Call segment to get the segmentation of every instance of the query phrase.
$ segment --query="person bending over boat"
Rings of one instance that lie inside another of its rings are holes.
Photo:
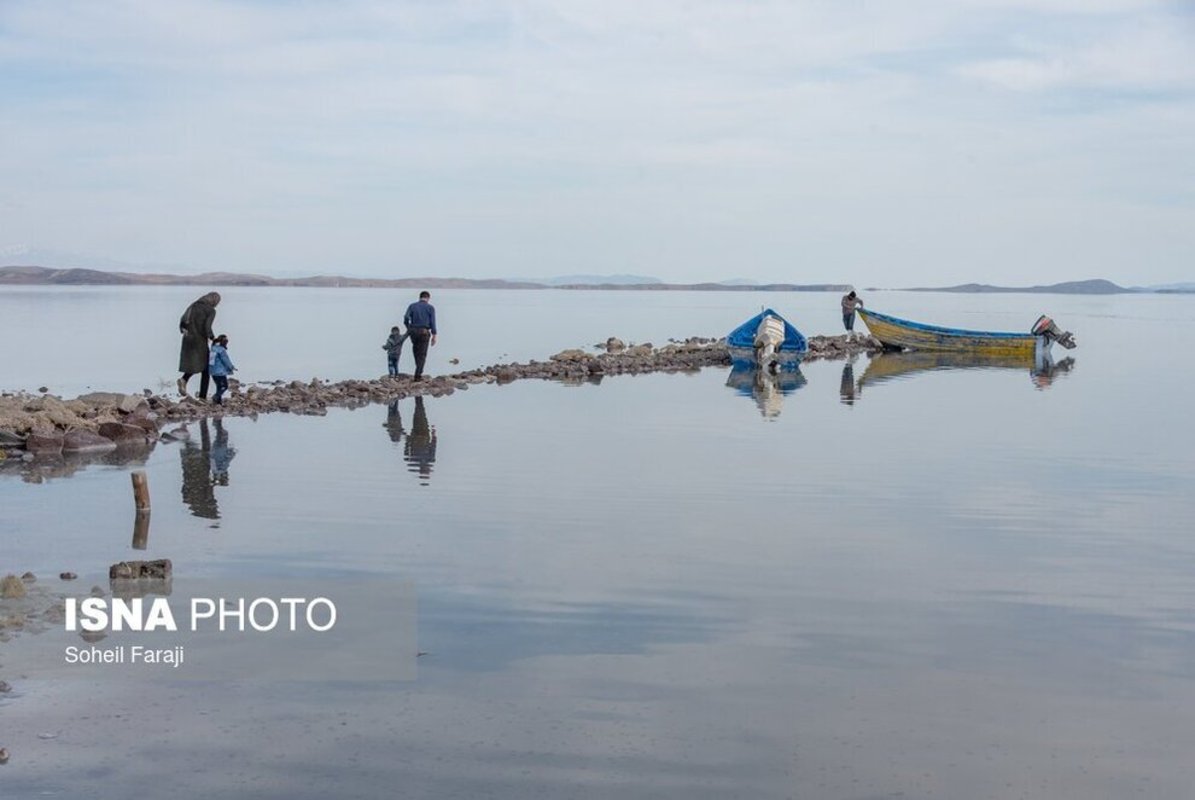
[[[851,290],[850,292],[842,297],[841,303],[843,324],[849,338],[853,338],[854,334],[853,329],[856,309],[864,305],[862,299],[858,297],[855,291]]]

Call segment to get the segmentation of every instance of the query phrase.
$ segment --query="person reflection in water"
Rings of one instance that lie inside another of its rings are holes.
[[[412,430],[406,435],[404,450],[404,458],[408,464],[408,471],[418,473],[422,485],[428,485],[436,455],[436,433],[434,427],[429,426],[422,395],[415,398],[415,406]]]
[[[224,428],[222,419],[218,417],[213,420],[215,431],[215,439],[211,449],[210,459],[211,463],[211,480],[214,485],[228,486],[228,474],[230,462],[235,456],[237,450],[229,445],[227,433]]]
[[[399,400],[395,399],[390,401],[388,405],[387,416],[384,426],[387,430],[391,441],[396,444],[400,442],[405,432],[402,421],[399,409]]]
[[[229,465],[235,454],[235,449],[231,447],[221,419],[217,418],[213,422],[215,429],[215,439],[213,443],[208,419],[199,420],[199,445],[191,440],[184,442],[180,455],[182,470],[182,500],[195,517],[215,520],[221,518],[214,490],[215,485],[227,486]]]
[[[840,402],[849,405],[853,405],[859,393],[858,389],[855,382],[853,371],[853,358],[844,364],[840,384]]]

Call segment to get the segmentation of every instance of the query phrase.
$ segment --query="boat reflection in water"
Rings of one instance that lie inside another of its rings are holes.
[[[799,367],[795,365],[774,372],[770,370],[757,368],[746,364],[736,363],[728,375],[726,385],[742,395],[752,397],[755,401],[763,417],[772,419],[780,415],[784,396],[790,394],[805,385],[806,380]]]
[[[1029,374],[1032,384],[1038,389],[1045,390],[1058,377],[1066,374],[1074,367],[1075,359],[1070,356],[1056,362],[1048,352],[1025,355],[916,351],[894,353],[886,352],[872,357],[848,400],[846,390],[847,372],[844,368],[842,398],[843,403],[853,403],[865,385],[873,385],[911,377],[919,373],[944,370],[976,369],[989,370],[1024,370]]]

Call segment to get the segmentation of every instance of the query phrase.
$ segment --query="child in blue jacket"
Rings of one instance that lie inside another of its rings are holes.
[[[227,335],[221,334],[214,341],[210,351],[209,360],[209,373],[216,386],[216,391],[212,402],[221,406],[223,394],[228,389],[228,378],[236,369],[227,353],[228,339]]]
[[[398,364],[402,349],[403,344],[408,337],[408,334],[401,333],[399,327],[395,326],[391,328],[390,335],[381,348],[387,352],[388,374],[395,377],[399,374],[398,369]]]

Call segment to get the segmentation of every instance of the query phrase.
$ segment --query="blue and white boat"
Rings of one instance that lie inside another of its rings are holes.
[[[772,309],[767,308],[730,332],[726,338],[732,362],[735,366],[752,366],[774,369],[795,369],[807,350],[807,339],[790,323]]]

